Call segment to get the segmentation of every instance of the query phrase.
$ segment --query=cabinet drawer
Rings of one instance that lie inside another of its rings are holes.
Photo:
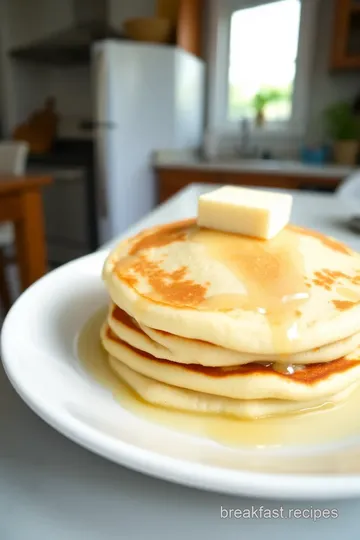
[[[158,171],[158,201],[162,202],[172,196],[177,192],[192,183],[208,184],[269,187],[287,189],[291,190],[309,187],[314,188],[322,188],[335,189],[341,179],[322,177],[316,177],[286,174],[269,174],[262,172],[238,172],[218,171],[210,170],[206,171],[193,169],[163,169]]]

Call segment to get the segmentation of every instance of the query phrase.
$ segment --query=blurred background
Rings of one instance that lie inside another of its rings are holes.
[[[16,150],[10,169],[8,151],[0,152],[0,174],[51,175],[52,183],[42,189],[48,264],[54,267],[95,250],[103,243],[124,231],[158,204],[192,182],[266,186],[333,192],[357,171],[359,165],[360,117],[360,0],[131,0],[0,0],[0,147],[9,148],[9,143],[22,145],[21,168]],[[14,239],[9,223],[0,236],[2,247],[10,251]]]

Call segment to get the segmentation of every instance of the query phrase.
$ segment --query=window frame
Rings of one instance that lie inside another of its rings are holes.
[[[238,122],[229,120],[227,115],[228,101],[228,85],[230,30],[232,12],[242,9],[272,3],[278,0],[210,0],[208,56],[209,60],[208,77],[208,97],[207,128],[211,131],[226,135],[238,134],[239,128]],[[302,0],[300,19],[298,51],[292,103],[292,114],[289,121],[274,121],[268,122],[261,128],[251,127],[253,137],[297,138],[305,135],[308,121],[310,90],[315,42],[317,11],[319,0]]]

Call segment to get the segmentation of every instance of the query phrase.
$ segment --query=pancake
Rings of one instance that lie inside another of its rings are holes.
[[[358,381],[360,374],[360,349],[343,358],[326,363],[308,365],[292,374],[286,374],[275,371],[272,367],[254,363],[239,366],[214,368],[192,364],[184,365],[157,358],[148,353],[135,348],[121,340],[113,333],[106,322],[101,329],[101,338],[103,346],[110,355],[138,373],[150,378],[179,388],[236,399],[279,399],[297,401],[308,401],[327,397],[340,392]]]
[[[194,340],[199,340],[242,353],[266,355],[292,355],[309,351],[343,340],[360,333],[360,256],[342,243],[314,231],[289,225],[273,239],[266,241],[199,228],[193,219],[150,229],[121,243],[109,255],[103,267],[103,277],[112,300],[122,309],[146,327]]]
[[[116,336],[127,343],[158,358],[184,364],[198,364],[211,367],[240,365],[253,362],[275,362],[284,366],[325,362],[340,358],[348,354],[360,346],[360,333],[343,340],[314,350],[292,355],[259,355],[242,353],[221,347],[203,341],[184,338],[163,331],[152,329],[143,324],[139,324],[126,313],[114,304],[109,308],[108,324]]]
[[[323,400],[315,400],[303,402],[280,400],[239,400],[183,389],[157,381],[138,373],[113,357],[109,356],[109,365],[116,375],[120,377],[142,400],[153,405],[173,409],[195,413],[228,416],[234,416],[239,418],[252,419],[288,414],[316,408],[325,404]],[[355,387],[349,387],[344,391],[331,397],[328,401],[334,404],[345,399]]]

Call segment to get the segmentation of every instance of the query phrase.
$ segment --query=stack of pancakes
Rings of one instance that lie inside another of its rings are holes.
[[[152,404],[178,410],[253,418],[312,409],[344,399],[355,388],[360,377],[360,256],[338,241],[316,232],[289,225],[272,240],[261,240],[197,227],[195,219],[153,228],[123,242],[110,253],[104,265],[103,278],[111,298],[109,312],[101,332],[101,339],[113,371],[142,399]]]

